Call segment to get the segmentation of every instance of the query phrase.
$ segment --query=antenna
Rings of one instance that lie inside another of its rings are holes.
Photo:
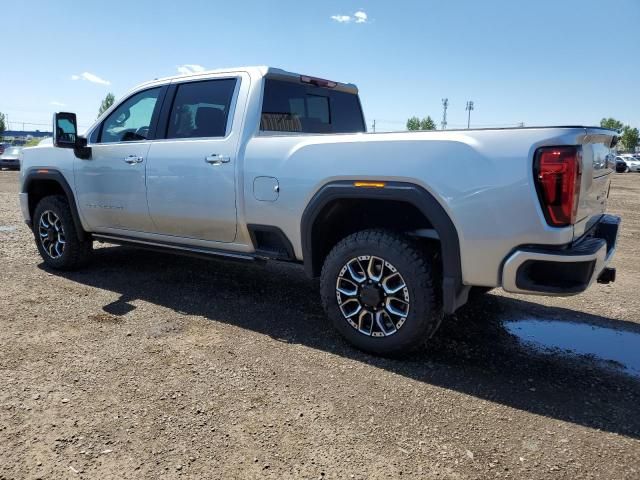
[[[443,111],[443,115],[441,125],[441,129],[444,130],[447,128],[447,113],[448,103],[448,98],[444,98],[443,100],[442,98]]]
[[[467,103],[465,109],[467,112],[468,110],[468,122],[467,129],[471,128],[470,127],[470,121],[471,111],[474,110],[474,102],[472,101],[467,101]]]

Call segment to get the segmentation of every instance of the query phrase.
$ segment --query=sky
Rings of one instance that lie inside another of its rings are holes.
[[[404,129],[408,116],[431,116],[440,126],[443,98],[449,98],[448,128],[467,127],[466,101],[474,101],[471,127],[531,125],[598,124],[601,118],[610,116],[640,128],[640,0],[396,0],[250,1],[144,0],[110,1],[31,0],[27,9],[21,2],[9,1],[3,6],[2,45],[4,52],[0,76],[0,111],[8,115],[11,128],[49,130],[53,111],[77,112],[80,127],[87,127],[94,123],[101,100],[111,91],[118,98],[141,82],[182,72],[247,65],[267,65],[324,78],[358,84],[369,130],[374,120],[378,131]]]

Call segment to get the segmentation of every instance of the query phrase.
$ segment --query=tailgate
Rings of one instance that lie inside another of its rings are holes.
[[[617,132],[605,129],[588,129],[583,139],[582,146],[582,172],[580,196],[576,223],[574,227],[574,239],[580,237],[594,225],[606,210],[612,172],[615,168],[615,161],[611,149],[617,140]]]

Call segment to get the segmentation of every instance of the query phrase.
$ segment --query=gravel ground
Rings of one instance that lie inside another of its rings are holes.
[[[353,350],[335,333],[320,309],[316,282],[308,281],[299,267],[274,264],[260,266],[196,260],[112,246],[98,247],[92,267],[81,272],[64,274],[44,270],[30,233],[19,216],[17,173],[1,171],[0,184],[0,479],[27,478],[401,478],[640,478],[640,377],[622,369],[624,365],[556,350],[540,350],[524,344],[504,328],[505,322],[529,319],[558,320],[567,325],[588,325],[616,330],[624,338],[640,335],[638,284],[640,277],[640,174],[615,175],[611,196],[611,211],[622,214],[624,223],[617,254],[618,280],[614,285],[595,285],[586,294],[566,299],[516,296],[494,291],[446,319],[429,352],[401,360],[380,359]]]

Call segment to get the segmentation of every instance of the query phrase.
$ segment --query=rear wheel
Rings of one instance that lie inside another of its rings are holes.
[[[340,333],[357,348],[375,354],[392,356],[407,353],[425,344],[440,325],[443,315],[436,289],[429,258],[411,239],[395,233],[383,230],[365,230],[346,237],[333,248],[325,261],[321,276],[321,293],[324,309]]]
[[[92,249],[92,240],[81,241],[78,237],[76,228],[67,199],[59,195],[45,197],[39,202],[34,211],[33,220],[33,228],[35,239],[39,252],[47,266],[55,269],[66,270],[73,270],[86,264],[90,257]]]

